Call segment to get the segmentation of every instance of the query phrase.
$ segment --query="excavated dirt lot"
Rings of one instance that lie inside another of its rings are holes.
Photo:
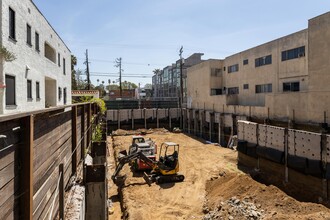
[[[123,168],[119,175],[128,175],[124,185],[119,191],[110,178],[115,168],[114,159],[120,150],[128,149],[131,142],[132,135],[144,130],[132,131],[118,130],[113,138],[108,137],[109,146],[114,146],[109,151],[108,163],[109,167],[109,196],[112,201],[109,218],[113,220],[122,219],[197,219],[330,219],[330,210],[321,204],[300,202],[287,195],[276,187],[271,185],[268,186],[255,181],[248,175],[239,170],[237,164],[237,152],[232,150],[211,144],[207,144],[202,140],[193,138],[181,133],[171,133],[163,129],[147,130],[146,138],[152,138],[160,148],[161,142],[170,141],[180,144],[179,160],[180,164],[180,173],[185,174],[185,181],[181,183],[170,183],[158,185],[154,183],[149,187],[139,173],[132,173],[128,165]]]

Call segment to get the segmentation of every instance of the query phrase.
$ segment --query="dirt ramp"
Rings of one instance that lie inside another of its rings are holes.
[[[217,178],[208,181],[206,185],[206,199],[203,210],[205,214],[204,218],[205,220],[212,219],[298,219],[330,219],[330,210],[319,204],[300,202],[290,197],[274,186],[270,185],[268,186],[255,181],[249,176],[244,174],[230,173],[227,172]]]

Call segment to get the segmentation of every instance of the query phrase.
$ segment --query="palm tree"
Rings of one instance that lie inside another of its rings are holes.
[[[161,69],[154,69],[153,72],[156,76],[158,74],[161,73]]]
[[[71,77],[72,85],[72,89],[78,89],[76,77],[76,72],[74,68],[77,64],[77,58],[73,55],[71,55]]]

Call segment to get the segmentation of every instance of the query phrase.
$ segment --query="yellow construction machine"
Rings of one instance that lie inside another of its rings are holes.
[[[118,174],[125,164],[137,159],[141,160],[147,165],[151,167],[152,171],[148,175],[145,171],[143,177],[149,186],[154,182],[158,183],[156,184],[175,182],[181,182],[185,179],[184,175],[178,173],[179,171],[179,145],[173,142],[165,142],[161,144],[158,161],[152,160],[145,155],[139,150],[135,153],[128,155],[127,154],[126,150],[121,152],[119,157],[117,167],[115,171],[112,176],[112,179],[116,185],[121,185],[124,181],[123,177],[119,177]]]

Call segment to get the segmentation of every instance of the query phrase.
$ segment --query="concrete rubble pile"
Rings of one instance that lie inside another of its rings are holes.
[[[229,220],[238,219],[244,219],[255,220],[262,219],[263,216],[265,211],[261,209],[260,210],[261,206],[260,204],[255,205],[254,203],[249,202],[250,198],[246,197],[242,200],[239,199],[235,197],[232,197],[226,201],[222,201],[213,209],[215,210],[210,211],[209,208],[204,205],[203,210],[205,214],[205,215],[202,220],[224,219],[231,219]]]

